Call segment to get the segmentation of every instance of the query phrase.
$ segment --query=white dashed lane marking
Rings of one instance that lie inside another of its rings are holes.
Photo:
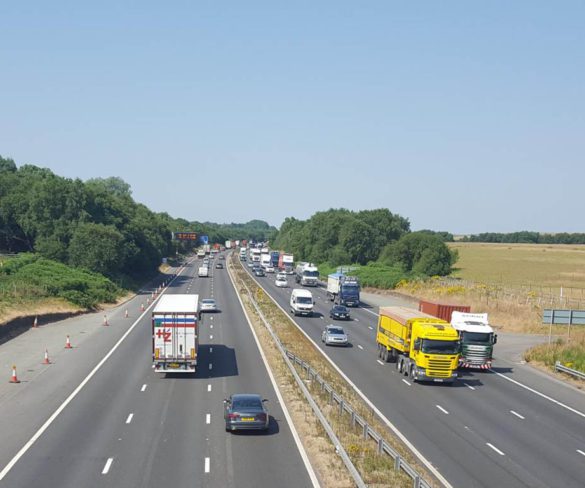
[[[525,419],[525,417],[518,413],[512,410],[510,410],[510,413],[519,418],[523,420]]]
[[[486,443],[487,447],[488,446],[497,453],[502,456],[506,455],[500,450],[490,443]]]
[[[207,457],[205,459],[205,473],[209,473],[210,471],[210,459],[211,458]]]
[[[126,424],[130,424],[133,418],[134,414],[132,413],[130,413],[127,418],[126,420]]]
[[[363,346],[362,346],[358,344],[357,347],[362,350],[364,349]]]
[[[104,467],[102,471],[102,474],[106,474],[108,473],[113,462],[113,458],[108,458]]]
[[[147,384],[143,384],[142,389],[141,387],[141,392],[144,392],[146,390],[147,386]]]
[[[441,406],[440,405],[436,405],[437,408],[445,414],[448,415],[449,413],[448,411]]]

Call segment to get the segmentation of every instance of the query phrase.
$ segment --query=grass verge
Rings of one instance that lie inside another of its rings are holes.
[[[126,292],[104,276],[68,266],[33,254],[21,254],[15,257],[3,260],[0,267],[0,322],[16,315],[20,315],[41,309],[52,312],[75,311],[95,308],[102,303],[115,303],[117,299],[123,296]]]
[[[351,404],[356,411],[400,453],[426,479],[431,480],[431,476],[425,476],[426,471],[413,456],[374,415],[372,411],[298,329],[286,314],[282,312],[248,274],[236,260],[231,259],[227,262],[235,278],[238,291],[249,312],[270,364],[287,394],[292,393],[292,398],[285,396],[298,429],[315,469],[318,473],[324,486],[354,486],[339,457],[335,454],[326,434],[312,413],[310,407],[306,402],[270,336],[253,309],[242,282],[249,287],[262,312],[286,348],[306,361],[321,374],[324,380],[328,383]],[[394,471],[392,462],[388,456],[376,454],[374,444],[363,439],[360,429],[352,430],[347,416],[341,416],[336,408],[329,405],[326,398],[313,388],[314,397],[365,481],[370,487],[412,487],[412,480],[405,476]],[[345,473],[342,478],[336,479],[341,473]]]

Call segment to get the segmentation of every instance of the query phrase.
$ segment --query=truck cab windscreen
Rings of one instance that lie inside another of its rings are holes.
[[[313,277],[318,278],[319,276],[319,272],[317,271],[304,271],[303,274],[306,277]]]
[[[312,304],[312,299],[309,297],[298,297],[297,300],[298,303],[301,304]]]
[[[359,286],[354,284],[343,284],[342,287],[344,292],[351,294],[357,294],[359,291]]]
[[[472,332],[464,331],[461,333],[461,337],[464,342],[483,343],[487,344],[491,344],[492,340],[492,333],[488,333]]]
[[[424,339],[422,342],[422,352],[429,354],[455,354],[459,353],[460,347],[459,341],[444,341],[438,340]]]

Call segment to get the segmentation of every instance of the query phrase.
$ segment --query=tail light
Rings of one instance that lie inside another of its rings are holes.
[[[237,420],[239,418],[239,414],[235,413],[229,413],[228,415],[228,419],[233,420]]]
[[[260,421],[266,421],[266,414],[264,413],[260,413],[256,415],[256,419]]]
[[[158,359],[160,356],[160,350],[159,348],[155,348],[155,359]]]

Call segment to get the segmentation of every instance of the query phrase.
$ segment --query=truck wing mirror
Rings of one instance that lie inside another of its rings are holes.
[[[493,340],[493,344],[496,344],[497,342],[497,338],[498,338],[497,334],[495,334]]]

